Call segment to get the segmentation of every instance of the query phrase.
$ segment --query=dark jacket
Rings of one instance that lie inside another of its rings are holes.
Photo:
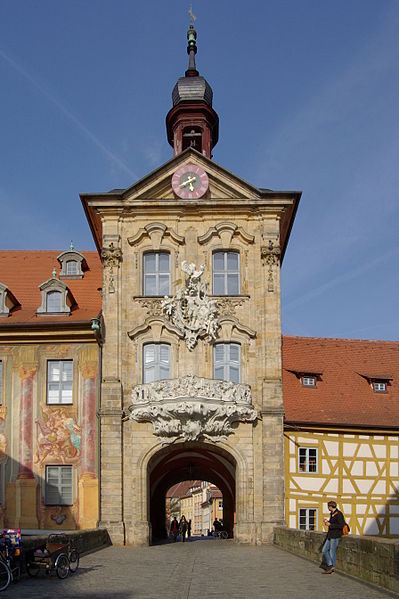
[[[344,516],[343,516],[342,512],[337,509],[331,515],[329,520],[330,524],[327,534],[327,539],[338,538],[342,538],[342,530],[344,526],[345,522]]]

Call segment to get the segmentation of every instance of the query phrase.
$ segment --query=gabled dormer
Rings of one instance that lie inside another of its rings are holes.
[[[5,317],[9,316],[12,310],[20,305],[18,301],[5,284],[0,283],[0,317],[5,316]]]
[[[37,310],[37,315],[69,315],[72,307],[76,305],[76,303],[71,292],[65,283],[56,278],[56,272],[54,268],[53,277],[44,282],[39,287],[41,294],[41,304]]]
[[[70,249],[60,254],[57,258],[61,265],[60,279],[81,279],[84,275],[84,271],[87,267],[85,257],[74,249],[72,242],[71,243]]]

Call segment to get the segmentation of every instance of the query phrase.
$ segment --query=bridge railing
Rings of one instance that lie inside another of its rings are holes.
[[[389,539],[378,537],[349,535],[342,538],[337,553],[337,570],[356,577],[366,582],[372,583],[399,594],[399,539]],[[307,558],[320,564],[322,556],[321,549],[327,533],[294,529],[278,525],[274,530],[274,544],[299,556]]]

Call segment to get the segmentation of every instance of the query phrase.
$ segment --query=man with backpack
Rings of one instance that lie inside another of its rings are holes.
[[[339,543],[342,536],[344,527],[348,526],[341,511],[337,509],[337,505],[335,501],[328,501],[328,508],[330,512],[330,518],[324,518],[324,523],[328,530],[326,539],[323,546],[322,552],[327,564],[326,573],[330,574],[335,571],[336,563],[336,554]]]

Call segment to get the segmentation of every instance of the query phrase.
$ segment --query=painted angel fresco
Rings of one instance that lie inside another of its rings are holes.
[[[35,460],[41,467],[47,461],[51,459],[61,463],[76,464],[80,462],[81,438],[81,428],[76,423],[73,418],[66,413],[63,408],[57,408],[42,406],[42,417],[37,418],[36,422],[38,426],[38,440]]]

